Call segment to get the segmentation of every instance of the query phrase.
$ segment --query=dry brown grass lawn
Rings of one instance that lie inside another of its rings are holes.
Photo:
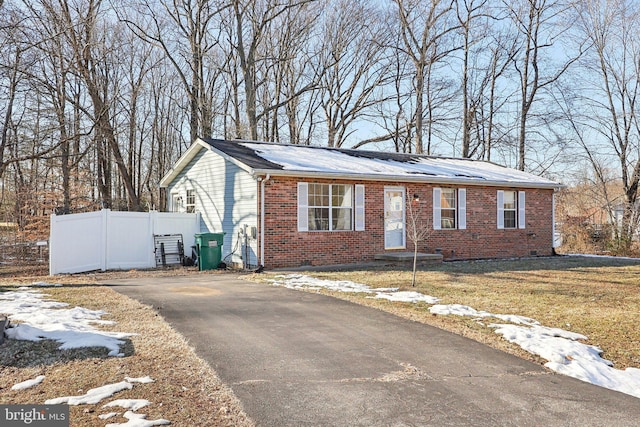
[[[503,314],[518,314],[536,319],[545,326],[562,328],[586,335],[589,343],[604,349],[604,357],[614,362],[616,368],[640,367],[640,327],[637,322],[640,311],[640,262],[601,258],[556,257],[522,260],[451,262],[423,268],[417,275],[417,287],[411,288],[411,271],[402,268],[341,272],[309,272],[315,277],[353,281],[375,287],[397,286],[402,290],[414,290],[440,298],[440,304],[464,304],[479,310]],[[367,299],[364,294],[333,293],[337,297],[389,311],[401,316],[443,328],[531,360],[543,362],[504,340],[490,329],[467,317],[431,315],[427,304],[394,303],[382,300]],[[483,323],[502,322],[497,319],[486,319]]]
[[[107,311],[103,319],[118,322],[113,326],[102,329],[124,332],[136,333],[124,347],[125,357],[106,357],[107,350],[96,348],[60,351],[52,341],[32,342],[8,340],[0,346],[0,404],[40,404],[51,398],[84,394],[92,388],[123,381],[127,377],[151,376],[156,382],[149,384],[134,384],[133,389],[120,392],[96,405],[70,406],[71,426],[103,426],[108,423],[127,422],[121,416],[104,421],[97,415],[115,411],[125,413],[124,408],[102,408],[102,405],[113,399],[146,399],[152,402],[150,406],[137,410],[151,420],[163,418],[178,426],[249,426],[254,425],[242,410],[240,403],[228,387],[222,384],[214,371],[196,355],[184,338],[175,331],[151,308],[119,294],[107,287],[96,285],[96,281],[121,276],[180,274],[186,270],[129,272],[51,277],[36,276],[20,277],[20,271],[5,271],[0,283],[0,291],[14,288],[16,284],[43,281],[65,284],[61,287],[40,289],[54,300],[69,303],[71,307],[78,306]],[[47,376],[42,384],[26,390],[12,392],[11,387],[18,382],[34,378],[39,375]]]
[[[42,403],[49,398],[82,394],[91,388],[122,381],[126,377],[150,376],[156,380],[151,384],[135,384],[133,390],[120,392],[113,397],[147,399],[153,403],[137,412],[148,414],[148,419],[164,418],[179,426],[248,426],[252,424],[229,388],[223,385],[208,365],[197,357],[188,343],[151,309],[96,283],[109,278],[194,273],[193,269],[124,272],[66,276],[51,278],[40,268],[30,268],[26,278],[22,269],[0,268],[0,291],[40,280],[66,284],[61,288],[42,288],[54,300],[108,312],[104,319],[117,321],[113,331],[137,333],[124,348],[126,356],[122,358],[107,357],[104,349],[58,350],[54,342],[31,343],[9,340],[0,346],[0,403]],[[376,287],[397,286],[404,290],[414,290],[438,297],[443,304],[458,303],[494,313],[518,314],[534,318],[547,326],[563,328],[589,336],[589,343],[605,349],[604,356],[614,362],[617,368],[640,367],[640,329],[637,325],[637,315],[640,311],[640,262],[607,259],[558,257],[541,259],[475,262],[454,262],[425,268],[418,272],[416,288],[411,288],[411,273],[408,269],[390,268],[334,272],[310,272],[317,277],[354,281]],[[410,304],[368,299],[363,295],[335,293],[337,297],[385,310],[401,316],[443,328],[531,360],[542,362],[470,318],[430,315],[427,304]],[[96,405],[71,406],[72,426],[103,426],[108,422],[125,422],[123,418],[100,420],[97,415],[115,410],[101,408],[106,401]],[[11,385],[45,374],[46,380],[37,387],[21,391],[10,391]],[[274,277],[275,272],[255,276],[256,281]]]

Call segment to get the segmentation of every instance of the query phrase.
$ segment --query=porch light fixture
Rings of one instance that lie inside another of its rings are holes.
[[[413,197],[413,201],[417,203],[418,202],[420,201],[420,198],[418,194],[414,194]]]

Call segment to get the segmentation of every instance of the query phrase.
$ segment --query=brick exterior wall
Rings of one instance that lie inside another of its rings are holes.
[[[453,186],[414,183],[324,180],[272,177],[265,185],[265,268],[272,268],[353,263],[373,261],[375,254],[384,253],[384,187],[405,187],[407,200],[412,199],[414,194],[419,195],[418,207],[414,210],[423,222],[432,227],[432,191],[433,187],[448,188]],[[466,189],[466,229],[432,230],[429,236],[419,244],[419,252],[434,253],[436,249],[441,249],[445,259],[469,259],[536,256],[547,256],[553,254],[553,189],[519,189],[526,192],[526,229],[497,229],[497,190],[518,190],[517,188],[472,186],[459,186]],[[318,183],[365,185],[365,231],[297,232],[297,185],[300,181]],[[407,236],[407,248],[400,251],[413,251],[413,245]]]

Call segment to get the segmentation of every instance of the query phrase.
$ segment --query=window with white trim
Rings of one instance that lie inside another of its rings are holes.
[[[334,184],[320,184],[310,183],[308,186],[308,219],[309,231],[340,231],[352,229],[352,188],[350,185]]]
[[[171,211],[176,213],[184,211],[183,206],[183,201],[182,197],[178,194],[172,194],[171,209]]]
[[[526,228],[525,213],[526,215],[525,206],[526,195],[524,191],[504,190],[497,190],[497,229],[514,229],[518,228],[522,229]]]
[[[298,187],[298,231],[347,231],[354,230],[354,222],[356,231],[364,230],[365,225],[364,220],[364,185],[355,185],[355,195],[353,185],[341,184],[326,184],[299,182]]]
[[[444,188],[433,188],[433,228],[437,230],[442,229],[466,229],[466,189]]]
[[[187,213],[195,213],[196,195],[196,191],[191,189],[186,191],[186,198],[185,209]]]
[[[517,208],[516,195],[516,191],[505,191],[503,201],[503,208],[504,228],[516,228]]]

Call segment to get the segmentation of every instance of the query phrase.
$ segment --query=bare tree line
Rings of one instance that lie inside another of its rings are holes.
[[[105,207],[127,210],[162,208],[165,201],[156,184],[196,136],[389,150],[484,159],[540,173],[557,168],[563,157],[583,155],[591,169],[613,166],[625,186],[628,230],[637,227],[640,136],[635,103],[640,62],[633,47],[637,43],[638,11],[634,1],[515,0],[511,1],[465,0],[165,0],[138,1],[80,0],[16,0],[0,3],[0,177],[2,181],[0,208],[4,219],[26,224],[28,218]]]

